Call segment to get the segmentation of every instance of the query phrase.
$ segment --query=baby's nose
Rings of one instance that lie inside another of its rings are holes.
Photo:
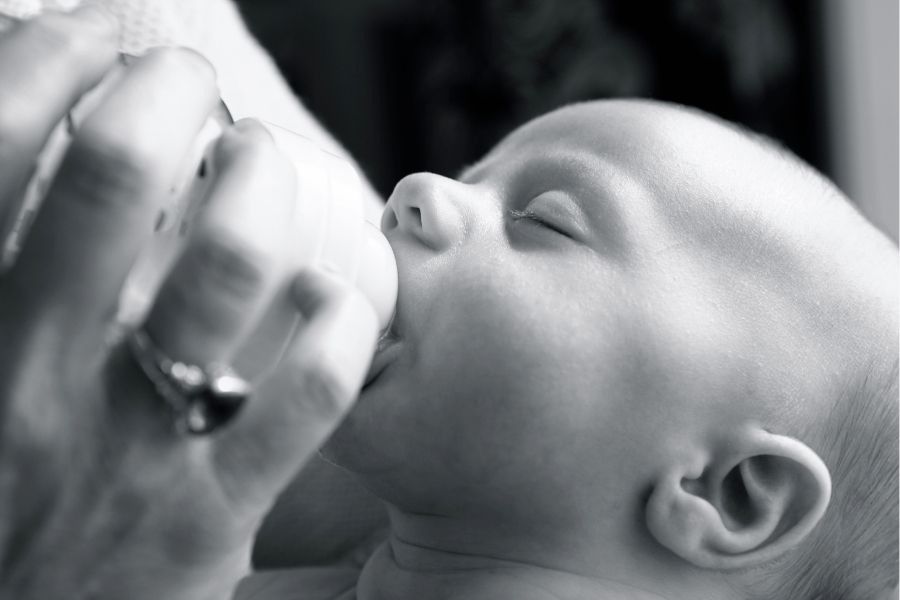
[[[451,247],[460,241],[465,231],[462,208],[462,196],[465,192],[465,186],[454,180],[430,173],[418,173],[406,177],[398,183],[389,199],[382,220],[382,230],[386,233],[396,229],[406,232],[430,248],[440,251]]]

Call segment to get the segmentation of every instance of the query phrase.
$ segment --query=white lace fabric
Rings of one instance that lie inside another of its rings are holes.
[[[173,45],[192,47],[205,55],[217,69],[220,93],[235,118],[254,117],[271,122],[314,139],[317,143],[337,154],[346,156],[346,152],[306,111],[281,76],[272,60],[247,30],[236,7],[231,0],[0,0],[0,14],[20,18],[31,17],[45,10],[70,10],[81,4],[102,5],[119,19],[121,31],[120,50],[132,54],[139,54],[154,46]]]
[[[199,48],[208,43],[208,25],[211,19],[205,18],[221,11],[224,2],[213,0],[185,0],[179,1],[149,0],[0,0],[0,13],[19,18],[29,18],[45,10],[68,11],[81,4],[101,4],[118,17],[121,25],[121,50],[131,53],[139,53],[153,46],[166,45],[186,45]]]

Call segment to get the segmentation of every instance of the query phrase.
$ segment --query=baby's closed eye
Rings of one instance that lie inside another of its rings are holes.
[[[545,192],[530,200],[526,206],[520,209],[514,208],[509,211],[514,222],[525,221],[545,228],[551,231],[572,239],[579,237],[581,230],[576,208],[572,200],[565,194],[558,192]]]

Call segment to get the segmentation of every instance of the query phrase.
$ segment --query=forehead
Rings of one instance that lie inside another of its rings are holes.
[[[732,189],[735,182],[748,183],[753,178],[741,176],[764,168],[774,176],[787,174],[783,168],[773,169],[774,164],[783,162],[732,126],[727,126],[711,117],[690,109],[648,101],[621,100],[587,103],[566,107],[529,122],[509,135],[486,157],[485,164],[512,160],[537,154],[552,157],[559,154],[576,154],[610,163],[633,176],[646,179],[649,185],[665,191],[691,181],[695,186],[724,184]]]
[[[527,123],[502,140],[484,159],[461,174],[464,181],[475,182],[489,177],[528,180],[555,173],[569,177],[570,182],[594,187],[598,200],[624,215],[636,232],[656,222],[681,235],[697,234],[705,228],[740,222],[755,235],[768,228],[771,209],[797,193],[797,171],[736,129],[690,110],[648,101],[602,101],[566,107]]]
[[[497,163],[573,153],[599,163],[599,202],[615,204],[632,251],[642,265],[661,266],[669,274],[688,268],[696,281],[705,281],[704,292],[718,291],[725,306],[755,322],[804,331],[805,340],[827,337],[822,324],[832,316],[852,313],[863,322],[867,318],[853,305],[860,289],[877,288],[876,278],[852,258],[860,245],[857,239],[874,237],[862,219],[818,175],[734,127],[694,111],[655,103],[620,101],[592,103],[563,109],[527,124],[507,137],[492,153]],[[611,185],[602,178],[610,178],[628,185]]]
[[[509,135],[472,172],[497,168],[527,161],[531,163],[568,161],[594,167],[598,186],[614,181],[626,182],[614,199],[622,202],[624,211],[635,210],[640,218],[655,217],[683,235],[695,234],[707,227],[733,227],[739,224],[749,235],[758,236],[793,227],[797,222],[809,218],[821,202],[808,202],[810,195],[823,196],[824,187],[816,178],[802,172],[794,162],[731,125],[694,110],[656,102],[619,100],[587,103],[564,108],[530,122]]]
[[[599,169],[599,176],[618,174],[640,182],[667,204],[680,203],[681,210],[689,210],[691,202],[698,205],[707,196],[716,196],[718,204],[749,201],[764,182],[777,182],[782,186],[796,175],[795,170],[786,168],[782,161],[737,130],[691,110],[649,101],[620,101],[593,102],[563,108],[527,123],[507,136],[480,162],[464,171],[461,177],[468,180],[477,179],[516,164],[527,162],[529,167],[538,168],[542,162],[567,162],[606,167]],[[760,171],[767,173],[764,179],[757,177]]]
[[[833,243],[850,225],[833,220],[849,216],[844,202],[828,202],[822,180],[800,170],[796,164],[737,129],[696,111],[649,101],[601,101],[564,108],[528,123],[505,138],[469,175],[480,177],[490,173],[509,172],[515,177],[528,177],[541,162],[573,161],[588,165],[589,183],[598,191],[589,210],[614,211],[622,225],[621,236],[635,254],[656,262],[677,247],[679,257],[716,265],[730,273],[741,272],[772,283],[771,273],[780,273],[778,285],[787,288],[804,279],[813,266],[831,260]]]

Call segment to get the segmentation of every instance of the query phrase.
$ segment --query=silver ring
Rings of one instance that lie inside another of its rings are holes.
[[[128,337],[128,345],[138,365],[154,386],[155,390],[173,412],[175,430],[182,434],[204,435],[210,433],[226,424],[234,418],[251,394],[251,386],[230,367],[220,363],[211,363],[205,367],[173,360],[160,349],[143,329],[135,329]]]

